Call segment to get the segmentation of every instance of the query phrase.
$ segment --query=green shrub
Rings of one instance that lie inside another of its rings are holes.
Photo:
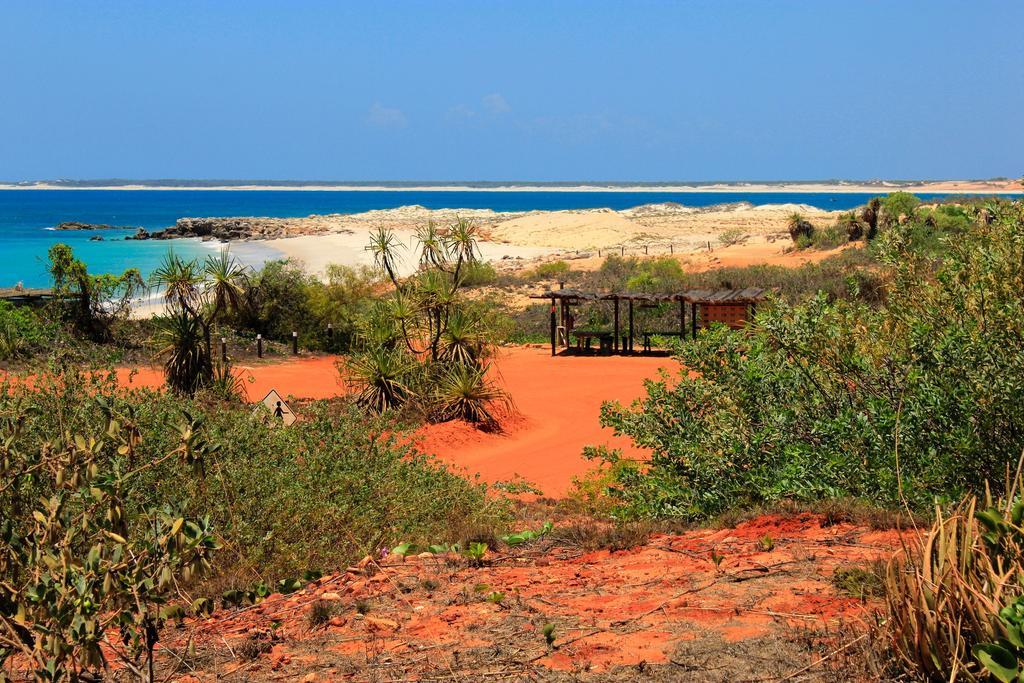
[[[463,281],[463,284],[468,287],[474,287],[494,284],[498,278],[496,270],[489,262],[475,261],[467,266]]]
[[[681,347],[678,358],[686,369],[676,378],[648,383],[648,395],[637,411],[607,404],[601,420],[654,451],[649,470],[627,474],[621,489],[625,513],[704,517],[738,505],[850,496],[895,505],[905,498],[918,509],[926,508],[936,499],[954,499],[982,488],[986,480],[997,480],[1024,447],[1024,341],[1024,269],[1024,204],[996,206],[993,223],[973,226],[968,233],[944,239],[945,255],[937,270],[932,254],[914,251],[913,225],[895,226],[880,238],[878,256],[885,268],[887,300],[879,307],[818,296],[799,304],[781,302],[759,308],[756,324],[742,333],[713,329]]]
[[[899,223],[914,219],[917,209],[920,205],[920,199],[911,193],[903,192],[894,192],[881,199],[880,222],[884,227],[889,228]]]
[[[53,341],[57,334],[56,326],[43,320],[37,311],[22,307],[16,307],[5,301],[0,301],[0,361],[6,361],[29,357],[44,349]]]
[[[184,517],[208,516],[223,542],[210,581],[189,591],[210,596],[215,587],[245,588],[259,575],[267,585],[301,576],[307,569],[334,569],[404,538],[417,543],[455,542],[466,527],[502,528],[507,511],[503,499],[489,497],[486,486],[465,480],[406,444],[392,419],[370,418],[348,401],[312,402],[295,408],[301,419],[286,429],[269,419],[254,419],[250,406],[226,403],[207,404],[161,392],[118,390],[113,373],[86,377],[71,369],[54,368],[58,375],[40,375],[36,389],[0,383],[0,431],[10,454],[34,454],[61,433],[104,434],[111,419],[127,429],[124,444],[132,446],[121,453],[118,442],[102,451],[99,468],[147,466],[132,478],[133,487],[124,500],[126,518],[133,519],[167,503],[178,504]],[[0,520],[30,521],[30,512],[40,495],[48,498],[55,492],[47,481],[38,480],[16,489],[0,487]],[[206,477],[183,476],[182,466],[194,461],[203,464]]]
[[[564,261],[558,260],[540,264],[536,267],[535,272],[536,278],[541,279],[546,279],[557,278],[566,274],[570,271],[569,265]]]

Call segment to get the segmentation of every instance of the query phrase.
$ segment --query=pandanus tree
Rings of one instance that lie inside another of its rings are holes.
[[[492,345],[487,336],[485,321],[463,294],[468,270],[479,261],[478,228],[462,218],[445,229],[430,221],[416,231],[415,271],[405,278],[399,275],[406,247],[389,228],[381,226],[372,233],[368,250],[373,255],[376,267],[387,276],[394,290],[374,307],[365,321],[362,337],[364,350],[346,363],[347,380],[356,387],[357,400],[367,409],[379,413],[415,402],[431,419],[444,420],[460,418],[475,422],[494,422],[497,406],[509,405],[507,395],[487,379]]]
[[[793,241],[796,242],[802,238],[808,239],[814,234],[814,226],[799,213],[792,213],[787,220],[787,225],[789,233]]]
[[[164,358],[165,374],[169,387],[177,393],[191,395],[201,388],[210,385],[214,378],[212,331],[214,325],[223,315],[240,309],[243,304],[244,286],[248,276],[247,271],[226,249],[200,263],[197,259],[186,260],[171,252],[166,255],[162,263],[151,275],[151,286],[162,289],[169,313],[158,322],[157,338],[159,355]]]

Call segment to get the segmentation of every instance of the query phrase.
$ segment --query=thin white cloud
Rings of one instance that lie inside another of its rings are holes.
[[[482,99],[482,106],[488,111],[493,114],[501,114],[511,111],[511,107],[505,98],[500,94],[495,93],[486,95]]]
[[[408,123],[406,115],[398,108],[385,107],[380,102],[376,102],[369,108],[366,120],[370,125],[383,128],[404,128]]]
[[[465,121],[475,118],[478,112],[463,104],[459,104],[450,108],[444,117],[450,121]]]

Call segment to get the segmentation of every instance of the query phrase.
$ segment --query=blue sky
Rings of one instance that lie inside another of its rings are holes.
[[[353,3],[303,1],[115,2],[2,0],[0,15],[0,179],[79,178],[250,178],[364,180],[658,180],[991,177],[1024,175],[1024,2],[861,2],[726,2],[562,1]]]

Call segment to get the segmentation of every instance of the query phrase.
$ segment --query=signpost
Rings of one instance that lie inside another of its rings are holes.
[[[265,409],[269,412],[275,421],[279,419],[284,426],[288,426],[292,424],[296,421],[296,417],[290,408],[277,391],[272,389],[255,409],[257,411],[261,411]]]

